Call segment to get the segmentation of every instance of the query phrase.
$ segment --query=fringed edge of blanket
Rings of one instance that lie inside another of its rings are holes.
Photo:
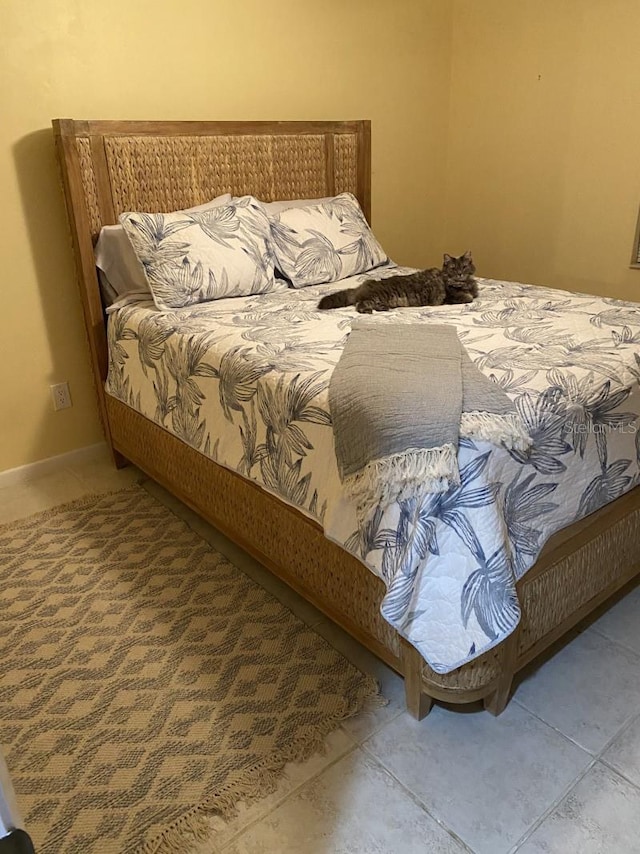
[[[503,445],[509,449],[525,451],[531,446],[532,441],[520,416],[516,412],[505,414],[475,411],[471,412],[463,412],[461,417],[460,436],[487,441],[496,445]]]
[[[433,448],[411,449],[370,462],[361,470],[344,478],[344,486],[347,493],[356,503],[358,514],[361,518],[381,504],[385,507],[398,500],[422,499],[426,494],[446,492],[452,485],[459,485],[460,479],[457,458],[457,449],[453,444],[449,443]]]

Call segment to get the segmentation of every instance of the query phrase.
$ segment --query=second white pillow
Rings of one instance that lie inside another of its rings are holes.
[[[330,282],[368,271],[388,262],[388,257],[374,236],[355,197],[348,192],[321,203],[298,208],[289,208],[269,217],[277,266],[296,288]]]

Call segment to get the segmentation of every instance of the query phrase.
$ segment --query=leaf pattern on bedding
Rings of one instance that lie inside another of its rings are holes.
[[[165,311],[212,300],[268,292],[283,288],[283,283],[276,283],[269,221],[260,203],[249,195],[219,206],[199,211],[148,214],[128,211],[120,216],[120,222],[145,272],[156,307]]]
[[[384,251],[374,236],[355,197],[349,193],[344,193],[327,201],[309,206],[286,209],[270,217],[271,231],[277,266],[296,288],[331,282],[371,270],[389,262]]]
[[[109,393],[137,409],[204,454],[254,480],[322,523],[328,535],[355,555],[383,580],[387,590],[381,609],[384,617],[415,644],[433,668],[444,673],[487,651],[511,632],[520,618],[515,583],[532,565],[551,534],[640,484],[640,308],[634,304],[520,284],[480,280],[480,297],[471,305],[404,309],[377,316],[379,322],[453,323],[475,364],[507,392],[530,430],[535,444],[526,455],[466,439],[459,443],[460,484],[447,493],[376,509],[361,527],[341,489],[335,460],[327,388],[356,313],[351,308],[319,313],[317,303],[320,295],[359,283],[367,274],[331,284],[218,301],[162,312],[142,304],[120,309],[109,318]],[[145,225],[160,243],[167,237],[155,220]],[[284,227],[273,233],[283,246],[296,237]],[[388,264],[375,271],[381,278],[399,271]],[[335,221],[348,228],[349,216],[339,209]],[[219,239],[230,239],[222,226]]]
[[[533,482],[536,477],[536,471],[521,478],[522,470],[520,470],[513,481],[506,486],[504,493],[503,514],[514,556],[518,576],[522,575],[537,557],[541,548],[542,529],[532,524],[545,514],[555,511],[559,506],[556,502],[545,500],[554,493],[558,486],[558,482]]]

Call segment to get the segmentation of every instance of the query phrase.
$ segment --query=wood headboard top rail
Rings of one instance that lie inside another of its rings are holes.
[[[285,134],[301,135],[308,134],[337,133],[357,133],[361,125],[370,125],[369,121],[360,120],[338,121],[147,121],[125,120],[89,120],[55,119],[52,123],[55,130],[61,134],[75,137],[85,135],[182,135],[190,136],[203,135],[207,136],[218,135]]]

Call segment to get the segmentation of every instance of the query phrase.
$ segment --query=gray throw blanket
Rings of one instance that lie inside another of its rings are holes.
[[[380,322],[373,318],[355,320],[346,346],[330,380],[329,399],[339,472],[348,494],[355,499],[361,518],[378,505],[447,490],[459,482],[457,454],[459,436],[466,436],[523,450],[530,446],[531,441],[521,420],[506,393],[476,368],[458,338],[454,326]]]

